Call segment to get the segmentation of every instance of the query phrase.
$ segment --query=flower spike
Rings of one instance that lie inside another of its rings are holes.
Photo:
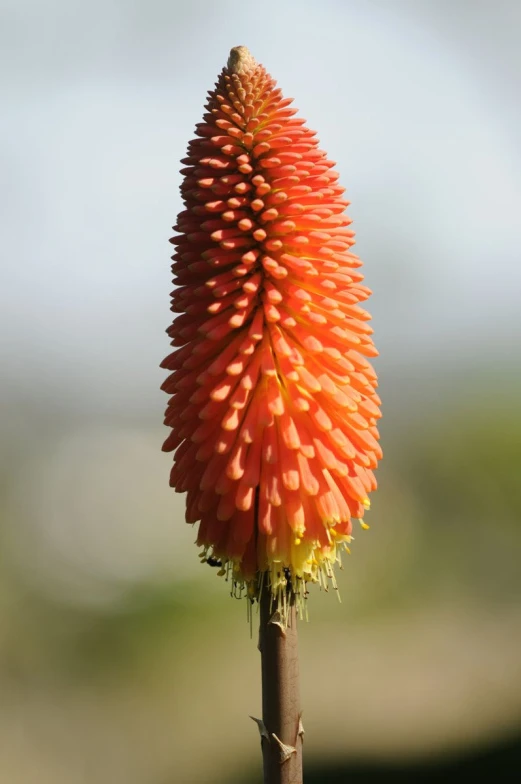
[[[269,586],[282,617],[287,599],[303,603],[309,581],[336,587],[333,569],[351,540],[352,518],[362,520],[376,482],[373,471],[382,455],[378,440],[377,421],[380,415],[376,376],[369,360],[376,355],[367,311],[360,306],[372,292],[364,285],[360,259],[352,252],[354,239],[338,174],[315,136],[246,47],[234,47],[210,97],[183,162],[181,191],[185,208],[178,216],[174,239],[172,311],[177,314],[168,331],[174,350],[161,365],[171,372],[162,387],[171,396],[164,423],[172,430],[163,448],[175,452],[170,484],[177,492],[187,492],[186,522],[199,524],[197,542],[203,549],[202,558],[231,580],[233,593],[258,599],[264,583]]]

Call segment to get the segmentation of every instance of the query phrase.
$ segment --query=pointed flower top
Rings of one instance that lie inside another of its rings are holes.
[[[230,74],[245,74],[256,69],[258,65],[248,48],[244,46],[238,46],[231,49],[227,65],[227,69]]]
[[[373,472],[381,455],[376,424],[380,415],[376,376],[368,360],[376,355],[368,313],[359,305],[372,293],[364,286],[360,260],[352,252],[354,237],[337,173],[315,136],[245,46],[235,47],[217,81],[183,163],[181,191],[185,208],[179,215],[174,239],[172,310],[177,315],[168,330],[174,350],[161,365],[171,372],[162,388],[171,396],[164,423],[172,429],[163,450],[175,452],[170,485],[187,496],[186,521],[199,524],[197,540],[204,560],[230,579],[235,593],[245,588],[250,599],[256,598],[267,581],[281,608],[293,597],[302,602],[308,582],[335,583],[333,569],[351,540],[353,518],[361,522],[376,484]]]

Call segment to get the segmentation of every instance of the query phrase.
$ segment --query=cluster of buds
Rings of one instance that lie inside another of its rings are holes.
[[[264,583],[280,601],[291,592],[301,603],[309,582],[335,583],[334,567],[351,540],[353,520],[362,520],[376,483],[373,472],[381,455],[376,424],[380,415],[376,376],[369,359],[377,355],[367,312],[360,305],[372,293],[363,284],[360,259],[350,251],[355,240],[335,165],[319,147],[315,132],[307,128],[264,67],[258,64],[245,47],[236,47],[210,93],[205,114],[188,148],[181,189],[185,209],[179,214],[174,238],[172,311],[177,315],[168,331],[174,350],[161,365],[171,372],[162,388],[171,396],[164,423],[172,429],[163,450],[175,451],[170,486],[187,494],[186,522],[198,525],[197,543],[203,548],[202,557],[230,578],[234,591],[257,599]]]

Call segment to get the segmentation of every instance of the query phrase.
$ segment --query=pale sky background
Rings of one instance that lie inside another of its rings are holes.
[[[0,53],[4,87],[0,124],[2,247],[0,298],[0,356],[5,380],[3,402],[36,397],[69,412],[157,417],[165,402],[157,389],[163,375],[156,365],[168,351],[170,228],[180,208],[178,163],[202,113],[203,103],[233,45],[246,44],[294,101],[338,166],[352,205],[350,209],[368,282],[375,292],[371,303],[383,380],[431,363],[480,364],[485,354],[512,366],[521,344],[521,148],[521,48],[521,4],[514,0],[375,0],[303,2],[166,2],[162,0],[55,1],[3,0],[0,23]],[[436,369],[434,384],[444,375]]]
[[[338,167],[347,193],[371,297],[384,417],[381,428],[385,455],[379,479],[395,469],[393,432],[415,433],[418,421],[437,421],[437,406],[485,399],[492,415],[501,409],[501,396],[513,389],[521,352],[521,107],[521,3],[474,0],[373,0],[305,2],[166,2],[162,0],[67,1],[4,0],[0,20],[0,69],[5,85],[0,125],[2,248],[0,275],[0,467],[8,496],[3,549],[9,562],[23,561],[23,572],[43,589],[81,602],[107,598],[107,583],[201,573],[193,548],[194,532],[184,524],[184,499],[167,488],[171,457],[160,453],[166,396],[158,389],[165,375],[158,365],[168,351],[171,235],[179,210],[180,160],[203,112],[203,104],[233,45],[246,44],[294,101]]]

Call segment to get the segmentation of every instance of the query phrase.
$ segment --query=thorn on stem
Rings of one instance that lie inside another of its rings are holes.
[[[286,626],[284,622],[281,614],[279,610],[276,610],[271,617],[268,623],[275,625],[279,627],[283,636],[286,637]]]
[[[263,721],[262,720],[252,716],[249,717],[253,720],[253,721],[257,723],[259,731],[261,738],[261,744],[262,742],[262,738],[265,738],[269,743],[270,741],[269,735]]]
[[[284,744],[277,736],[275,733],[272,733],[272,737],[278,744],[281,750],[281,759],[280,763],[282,764],[290,758],[292,754],[297,753],[297,751],[295,747]]]

